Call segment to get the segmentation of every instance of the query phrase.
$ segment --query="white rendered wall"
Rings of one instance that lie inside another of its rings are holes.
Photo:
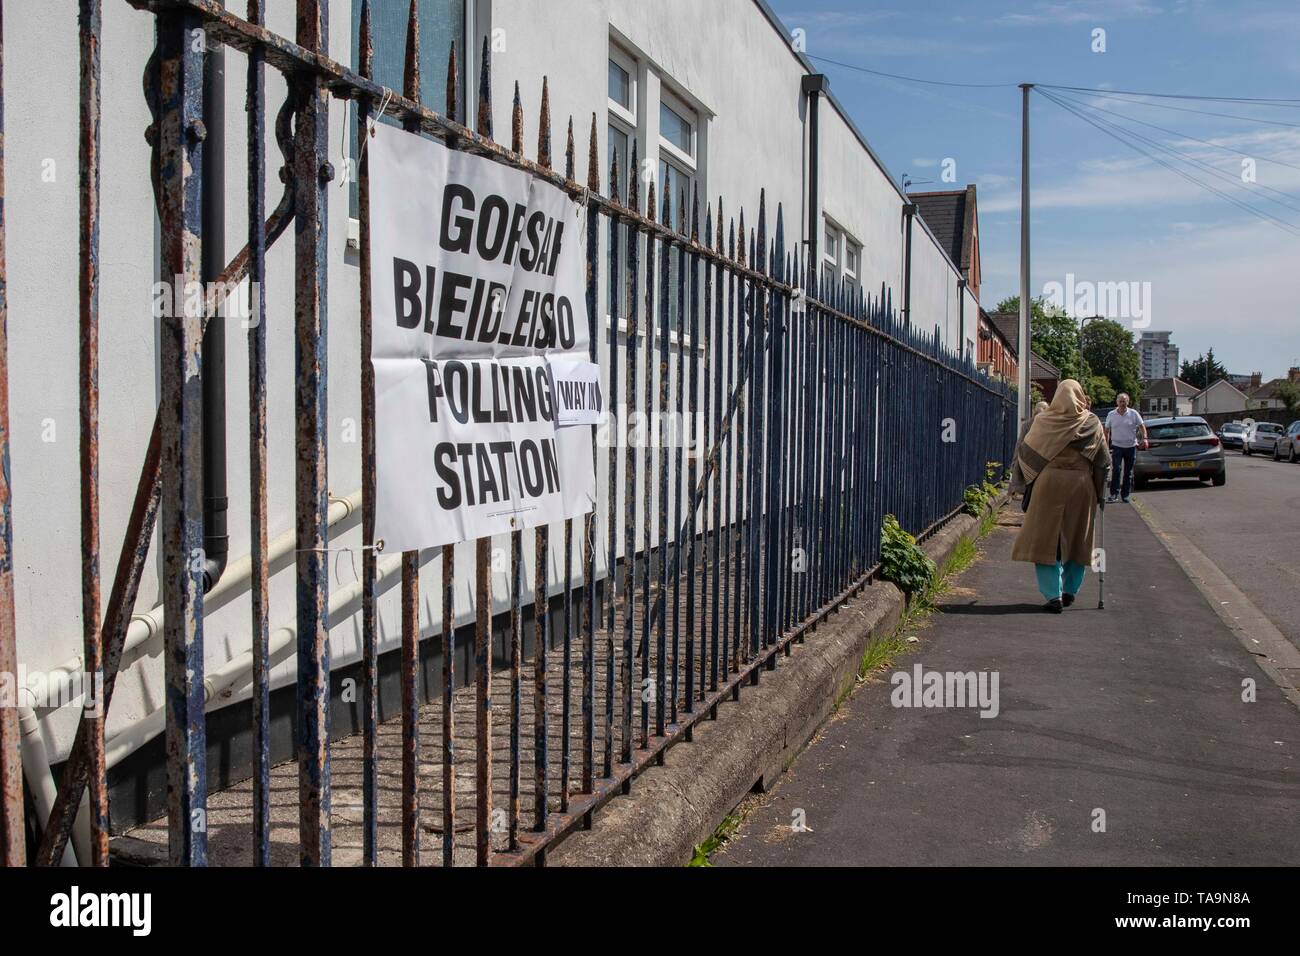
[[[31,670],[55,666],[81,652],[77,335],[77,36],[75,0],[46,0],[6,8],[6,184],[12,473],[19,658]],[[541,77],[549,76],[554,163],[562,169],[567,119],[574,116],[578,180],[584,180],[592,113],[596,116],[602,185],[606,182],[606,61],[611,34],[643,60],[642,97],[654,105],[660,75],[700,111],[699,175],[714,209],[721,194],[727,221],[744,209],[747,228],[756,227],[760,189],[766,188],[769,236],[783,205],[787,250],[797,251],[808,221],[805,101],[799,89],[804,69],[756,4],[748,0],[634,2],[630,0],[576,0],[564,3],[476,0],[475,58],[481,36],[497,29],[504,48],[494,53],[493,115],[497,140],[508,143],[513,84],[520,82],[526,153],[535,158]],[[151,313],[158,241],[144,131],[149,122],[140,79],[153,45],[154,17],[114,1],[104,8],[100,334],[102,576],[107,597],[159,395],[157,324]],[[821,207],[863,245],[861,285],[874,296],[884,284],[901,307],[902,197],[828,99],[821,106]],[[328,332],[329,480],[333,494],[347,496],[361,486],[358,262],[348,247],[348,190],[336,179],[329,189]],[[269,531],[272,538],[294,526],[292,228],[268,253],[266,334],[268,347]],[[249,552],[246,333],[236,320],[227,327],[227,401],[230,561]],[[957,273],[923,228],[914,228],[912,322],[925,331],[939,323],[947,342],[958,348]],[[246,233],[245,56],[226,51],[226,258],[242,247]],[[161,641],[124,660],[110,716],[109,734],[163,705]],[[248,647],[250,607],[244,588],[205,618],[205,664],[216,667]],[[275,70],[267,68],[267,206],[278,200],[280,157],[271,126],[285,87]],[[357,659],[360,651],[360,608],[350,608],[332,622],[332,654],[336,665]],[[427,634],[441,629],[440,561],[430,552],[422,575],[421,622]],[[330,56],[351,66],[351,0],[331,0]],[[292,562],[271,575],[271,627],[295,619]],[[457,547],[456,618],[468,621],[472,607],[473,547]],[[53,757],[64,756],[78,711],[68,708],[50,715],[43,727]],[[401,628],[395,589],[380,597],[381,648],[397,647]],[[345,109],[331,103],[329,159],[342,172]],[[344,553],[331,559],[330,589],[352,584],[361,559]],[[137,612],[155,606],[161,563],[155,550],[142,582]],[[293,4],[269,4],[268,28],[288,38],[294,35]],[[605,569],[606,455],[602,450],[599,478],[599,574]],[[334,531],[333,547],[360,546],[358,516]],[[552,527],[551,586],[560,580],[562,526]],[[504,607],[508,574],[493,577],[498,609]],[[275,669],[276,685],[293,680],[292,660]],[[532,533],[525,533],[526,580],[532,582]],[[967,302],[967,335],[973,339],[977,313]],[[658,105],[646,117],[650,131],[657,133]],[[602,278],[600,329],[607,308]],[[608,364],[604,333],[598,354]]]

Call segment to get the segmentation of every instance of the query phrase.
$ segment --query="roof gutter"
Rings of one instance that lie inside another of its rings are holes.
[[[807,74],[801,78],[801,91],[808,99],[808,170],[807,232],[808,260],[814,269],[818,268],[818,240],[820,233],[819,179],[820,159],[819,100],[829,89],[829,79],[823,74]]]

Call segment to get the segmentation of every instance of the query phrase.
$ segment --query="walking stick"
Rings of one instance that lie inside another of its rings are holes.
[[[1098,547],[1101,553],[1101,562],[1099,570],[1099,590],[1098,609],[1104,609],[1104,578],[1106,562],[1106,555],[1104,547],[1104,520],[1105,502],[1101,501],[1099,505],[1100,514],[1099,519]]]

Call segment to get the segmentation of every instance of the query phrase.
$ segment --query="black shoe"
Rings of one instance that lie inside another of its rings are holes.
[[[1064,593],[1061,598],[1061,603],[1063,607],[1070,607],[1075,601],[1075,594]]]
[[[1063,603],[1061,598],[1052,598],[1044,606],[1044,610],[1049,613],[1059,614],[1063,612]]]
[[[1121,498],[1121,503],[1130,503],[1130,498],[1126,496]]]

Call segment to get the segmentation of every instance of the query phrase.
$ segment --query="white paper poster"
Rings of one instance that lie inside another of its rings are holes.
[[[376,536],[391,553],[457,543],[590,513],[596,495],[590,431],[603,405],[597,367],[590,363],[585,286],[585,213],[560,190],[527,174],[381,123],[369,141],[372,343],[376,396]]]

